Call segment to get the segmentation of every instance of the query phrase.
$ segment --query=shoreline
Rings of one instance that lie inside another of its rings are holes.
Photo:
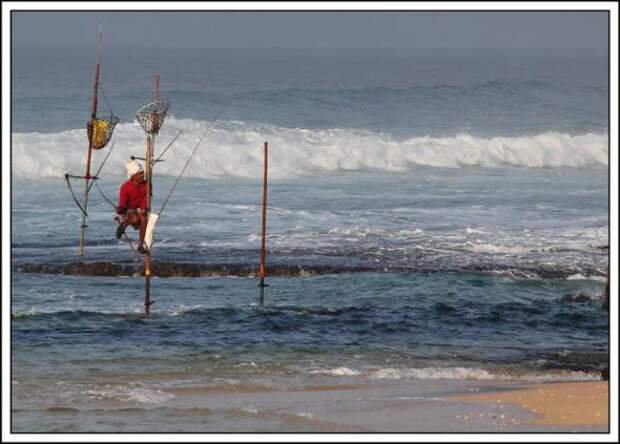
[[[69,405],[59,400],[35,407],[24,405],[12,406],[18,432],[29,432],[36,416],[37,431],[61,430],[81,433],[122,432],[267,433],[404,433],[458,434],[463,433],[609,433],[607,401],[609,384],[604,381],[525,383],[513,381],[491,381],[444,379],[412,379],[379,383],[367,380],[335,382],[331,379],[320,381],[307,380],[298,384],[255,385],[249,384],[208,387],[201,384],[168,384],[163,381],[138,386],[100,383],[86,392],[99,395]],[[18,393],[22,387],[15,385]]]

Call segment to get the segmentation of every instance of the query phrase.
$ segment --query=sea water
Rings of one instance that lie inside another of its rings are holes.
[[[107,102],[121,120],[114,133],[113,146],[94,154],[94,169],[113,148],[89,199],[85,255],[78,258],[80,214],[64,181],[64,173],[84,174],[94,60],[91,51],[80,47],[14,48],[12,83],[11,367],[13,431],[247,431],[238,416],[255,412],[250,404],[240,410],[204,410],[180,394],[189,386],[193,392],[296,389],[313,384],[370,383],[435,380],[521,381],[598,379],[608,364],[608,313],[601,307],[608,266],[608,124],[606,55],[582,51],[362,50],[310,50],[185,48],[167,52],[131,47],[104,47],[99,115],[109,113]],[[113,207],[129,156],[143,156],[146,135],[133,119],[134,111],[153,99],[153,73],[161,75],[161,97],[172,104],[156,143],[156,156],[183,129],[182,133],[155,169],[153,207],[157,212],[200,138],[206,136],[157,223],[153,253],[154,261],[204,266],[200,277],[153,277],[151,315],[143,315],[144,279],[135,274],[88,276],[66,272],[77,261],[139,267],[127,244],[116,239]],[[269,141],[269,197],[267,215],[267,286],[262,295],[257,286],[262,194],[263,142]],[[250,430],[279,430],[277,420],[266,418],[245,423]],[[55,273],[26,272],[44,264]],[[75,182],[76,195],[81,196],[83,184]]]

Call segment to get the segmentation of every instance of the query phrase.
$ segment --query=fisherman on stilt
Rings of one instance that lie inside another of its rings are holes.
[[[139,242],[138,251],[144,254],[146,251],[144,247],[144,241],[146,226],[146,217],[148,205],[146,183],[142,166],[134,160],[126,164],[128,180],[121,185],[119,195],[119,201],[116,210],[117,216],[114,217],[119,224],[116,233],[117,239],[120,239],[124,233],[127,226],[130,225],[135,229],[139,229]]]

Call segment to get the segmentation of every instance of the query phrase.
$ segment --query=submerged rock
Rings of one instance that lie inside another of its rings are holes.
[[[525,279],[563,279],[579,272],[571,268],[559,269],[540,267],[525,267],[518,269],[508,266],[493,264],[486,265],[468,264],[461,267],[438,267],[434,264],[406,263],[391,265],[358,261],[352,264],[348,258],[342,258],[343,265],[332,258],[328,258],[331,263],[319,263],[302,258],[283,258],[278,262],[274,261],[267,264],[267,276],[302,277],[331,274],[373,272],[377,273],[421,273],[425,274],[442,273],[466,273],[495,276],[502,272],[511,277],[521,277]],[[163,277],[190,277],[215,276],[258,277],[258,262],[229,262],[224,258],[220,263],[153,261],[151,266],[152,276]],[[97,262],[45,263],[38,263],[15,266],[16,271],[27,273],[58,274],[90,276],[133,276],[143,274],[142,264],[105,262]],[[601,271],[594,270],[579,270],[590,275],[602,275]],[[484,279],[476,278],[471,283],[480,286],[486,285]],[[290,260],[293,264],[284,262]]]
[[[135,271],[133,266],[116,264],[108,262],[92,262],[88,263],[82,262],[74,262],[69,264],[63,265],[35,264],[27,264],[20,268],[19,271],[29,273],[56,274],[76,275],[99,276],[131,276]]]
[[[258,277],[258,266],[254,264],[206,264],[196,263],[162,262],[154,261],[151,265],[152,276],[163,277],[190,277],[215,276]],[[48,264],[27,264],[18,268],[18,272],[31,273],[91,276],[131,276],[143,274],[143,267],[136,265],[117,264],[109,262],[74,262],[67,264],[52,265]],[[306,266],[292,265],[273,265],[267,267],[267,276],[305,277],[314,275],[358,272],[377,271],[369,267]]]

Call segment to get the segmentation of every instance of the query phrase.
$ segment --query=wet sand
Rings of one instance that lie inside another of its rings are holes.
[[[410,380],[385,383],[337,384],[320,384],[286,389],[237,387],[224,390],[177,389],[171,392],[177,396],[169,405],[177,404],[178,408],[200,407],[238,418],[244,429],[266,432],[443,433],[608,432],[607,383],[603,381],[560,383],[548,383],[528,385],[514,382],[446,380]]]
[[[521,389],[480,394],[470,394],[452,397],[451,400],[460,401],[494,403],[507,403],[518,406],[531,412],[537,416],[529,423],[537,425],[574,426],[597,426],[607,428],[609,419],[608,404],[609,389],[607,381],[592,381],[590,382],[574,382],[532,385]]]

